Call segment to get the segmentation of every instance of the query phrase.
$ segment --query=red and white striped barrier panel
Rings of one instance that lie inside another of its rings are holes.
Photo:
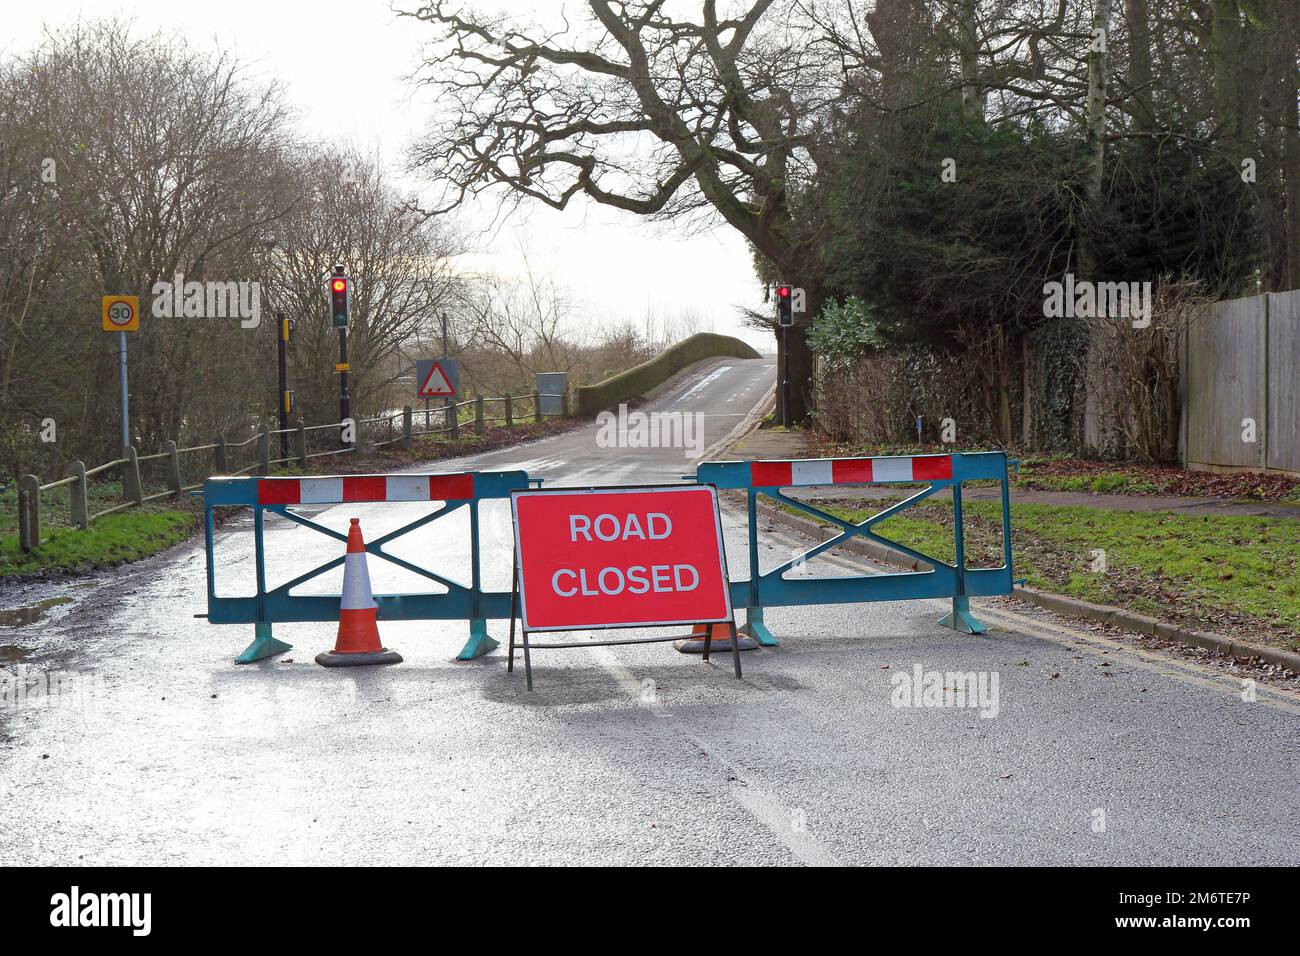
[[[257,481],[258,504],[335,504],[357,502],[471,500],[474,496],[474,473],[452,475],[392,475],[307,478],[264,478]]]
[[[952,455],[907,456],[780,461],[762,460],[750,462],[750,484],[756,487],[793,487],[844,484],[915,482],[953,479]]]

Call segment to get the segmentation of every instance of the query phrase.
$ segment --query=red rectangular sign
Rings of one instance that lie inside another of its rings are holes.
[[[636,488],[576,490],[562,489],[513,492],[512,496],[523,620],[526,630],[563,630],[611,627],[675,625],[732,620],[732,610],[715,488],[698,485]]]

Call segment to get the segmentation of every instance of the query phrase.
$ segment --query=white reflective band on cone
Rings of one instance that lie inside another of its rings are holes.
[[[375,608],[368,572],[368,568],[365,552],[349,553],[345,556],[343,588],[341,598],[341,610],[357,610]]]

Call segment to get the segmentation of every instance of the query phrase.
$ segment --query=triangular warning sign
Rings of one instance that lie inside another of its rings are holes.
[[[438,362],[434,362],[428,374],[420,385],[417,393],[419,397],[454,397],[456,393],[455,389]]]

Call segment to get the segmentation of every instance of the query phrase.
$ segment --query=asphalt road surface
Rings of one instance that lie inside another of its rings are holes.
[[[198,541],[123,569],[74,583],[11,588],[0,602],[9,607],[52,596],[74,597],[35,625],[0,628],[0,668],[60,672],[84,693],[7,705],[0,711],[0,860],[20,864],[473,864],[1297,864],[1300,702],[1261,684],[1250,703],[1236,677],[1079,631],[1005,601],[972,602],[990,633],[974,638],[935,626],[945,607],[934,601],[768,610],[767,621],[782,645],[745,654],[745,679],[736,681],[725,653],[706,663],[663,644],[536,653],[537,691],[528,694],[521,669],[507,675],[502,649],[470,663],[453,660],[468,635],[465,623],[381,622],[384,639],[406,662],[389,668],[320,668],[311,658],[334,643],[330,624],[277,625],[276,635],[296,645],[287,655],[245,667],[231,662],[251,637],[251,626],[216,627],[192,616],[205,610],[203,551]],[[771,391],[772,360],[709,362],[672,384],[642,409],[700,413],[705,438],[694,448],[600,448],[595,424],[538,442],[431,468],[524,469],[552,484],[616,484],[678,479]],[[984,673],[991,693],[978,708],[898,706],[893,676],[921,670]],[[277,518],[268,522],[269,573],[273,585],[338,554],[338,543]],[[399,553],[463,578],[467,543],[462,511],[417,531]],[[429,509],[415,503],[330,506],[314,518],[340,531],[356,515],[371,539]],[[220,533],[217,550],[222,593],[239,593],[253,566],[251,528],[236,521]],[[487,585],[508,586],[510,527],[505,507],[485,515]],[[423,589],[421,578],[371,559],[375,591]],[[763,532],[763,567],[786,560],[803,544],[785,531]],[[733,576],[745,569],[744,516],[726,512],[726,537]],[[310,585],[337,594],[341,571]]]

